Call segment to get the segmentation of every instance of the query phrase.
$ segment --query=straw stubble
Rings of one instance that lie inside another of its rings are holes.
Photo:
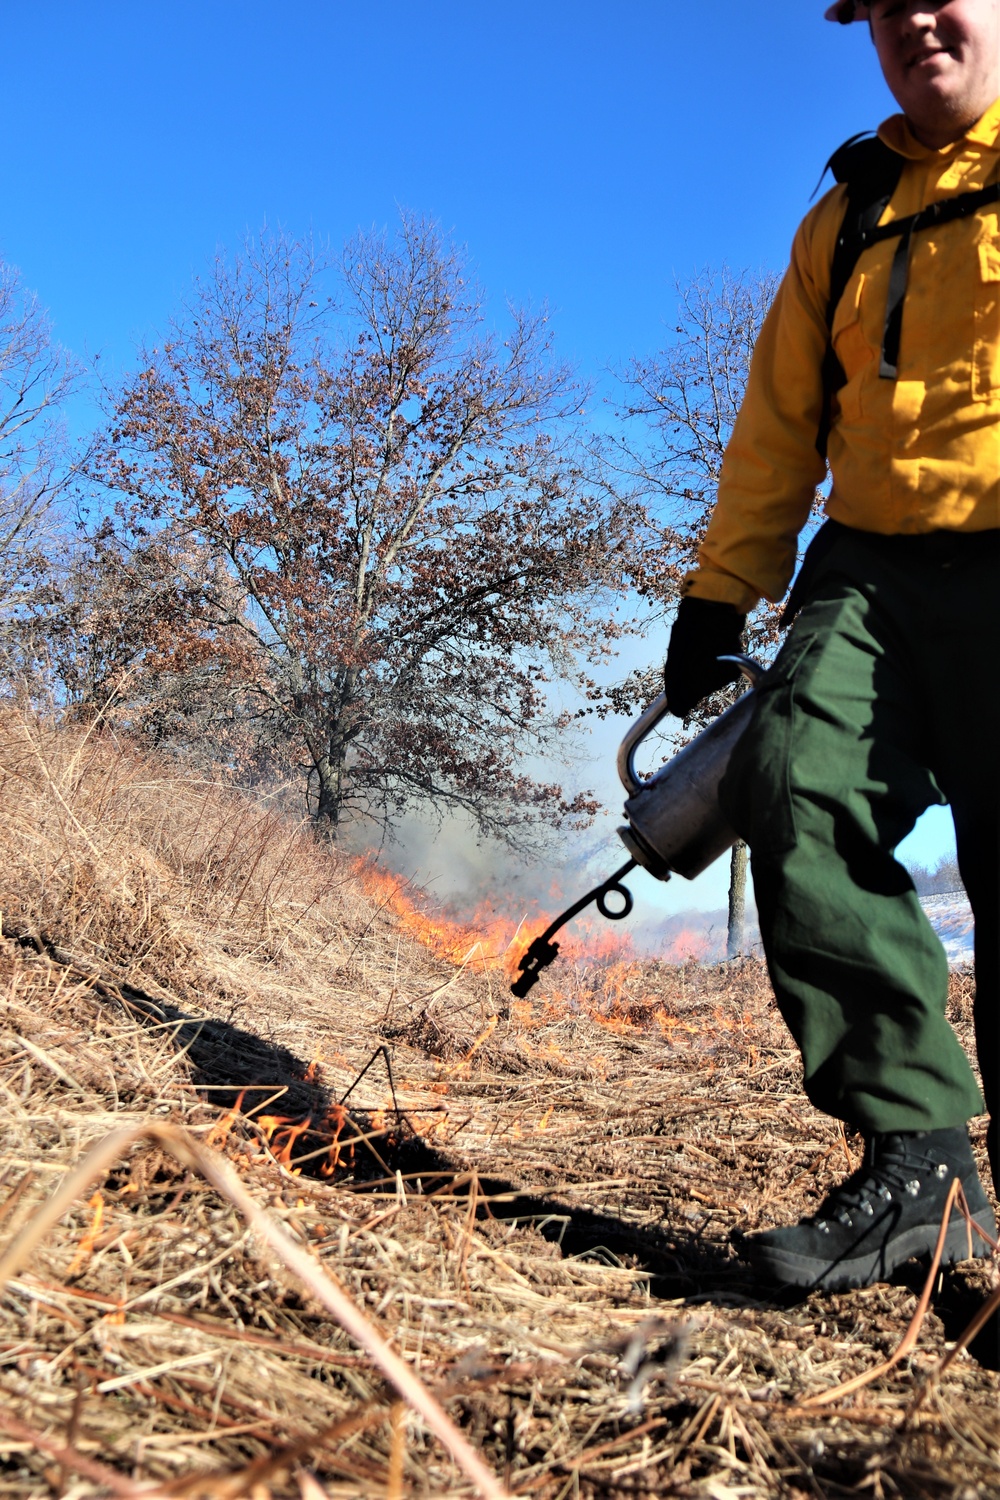
[[[962,1353],[941,1370],[943,1354],[991,1291],[990,1264],[963,1266],[936,1281],[905,1356],[854,1393],[835,1389],[890,1362],[918,1308],[923,1277],[781,1307],[748,1282],[729,1245],[730,1229],[783,1221],[810,1205],[856,1157],[857,1144],[807,1106],[759,964],[669,966],[627,958],[559,965],[508,1015],[501,954],[435,956],[362,868],[232,789],[133,752],[105,737],[60,731],[10,714],[0,722],[0,908],[0,1257],[17,1256],[0,1305],[0,1494],[34,1495],[324,1496],[512,1493],[545,1497],[841,1495],[986,1496],[1000,1491],[999,1377]],[[954,978],[953,1015],[968,1041],[970,978]],[[396,1098],[380,1058],[339,1105],[379,1045],[390,1047]],[[79,1175],[88,1153],[110,1139],[109,1156]]]

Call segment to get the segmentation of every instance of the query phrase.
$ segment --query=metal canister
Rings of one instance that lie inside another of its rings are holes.
[[[650,778],[640,779],[633,760],[640,744],[669,711],[665,693],[656,698],[624,737],[618,755],[618,771],[628,796],[623,808],[628,822],[617,831],[632,857],[655,877],[666,881],[673,872],[691,880],[735,844],[737,837],[720,807],[718,792],[734,746],[749,722],[753,709],[753,690],[743,695]],[[759,664],[746,657],[732,657],[745,677],[754,685],[764,672]]]

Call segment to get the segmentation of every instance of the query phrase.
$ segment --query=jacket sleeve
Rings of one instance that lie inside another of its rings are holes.
[[[843,212],[844,190],[838,187],[826,196],[803,221],[794,240],[790,264],[761,329],[753,355],[745,396],[724,455],[715,507],[698,556],[698,566],[686,578],[682,592],[701,598],[730,603],[745,612],[763,597],[777,602],[788,587],[795,566],[797,537],[808,517],[816,489],[827,470],[815,447],[823,405],[822,365],[827,342],[826,309],[834,244]]]

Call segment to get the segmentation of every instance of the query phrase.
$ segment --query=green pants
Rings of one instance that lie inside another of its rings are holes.
[[[777,1001],[802,1053],[805,1089],[816,1106],[869,1132],[924,1130],[959,1125],[984,1107],[968,1061],[944,1014],[948,979],[945,954],[894,851],[929,804],[952,804],[960,868],[976,917],[977,1046],[991,1114],[991,1161],[1000,1186],[996,1127],[1000,1110],[1000,1032],[998,1028],[998,881],[1000,738],[997,649],[1000,644],[1000,534],[876,537],[828,523],[810,571],[799,614],[775,662],[758,689],[756,711],[723,780],[722,801],[733,826],[749,842],[763,944]]]

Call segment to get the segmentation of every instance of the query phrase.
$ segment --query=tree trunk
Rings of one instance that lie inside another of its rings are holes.
[[[338,832],[343,794],[343,779],[344,757],[342,747],[338,747],[339,755],[324,756],[315,765],[318,784],[317,802],[314,814],[314,823],[328,838],[335,840]]]
[[[734,959],[742,954],[744,935],[747,866],[748,860],[746,842],[738,839],[732,849],[728,909],[727,959]]]
[[[326,746],[319,754],[311,742],[309,746],[318,782],[318,792],[314,823],[328,839],[337,840],[343,807],[348,753],[351,742],[358,732],[358,725],[352,726],[351,708],[355,704],[358,675],[353,669],[346,669],[339,682],[336,700],[330,709],[326,729]]]

